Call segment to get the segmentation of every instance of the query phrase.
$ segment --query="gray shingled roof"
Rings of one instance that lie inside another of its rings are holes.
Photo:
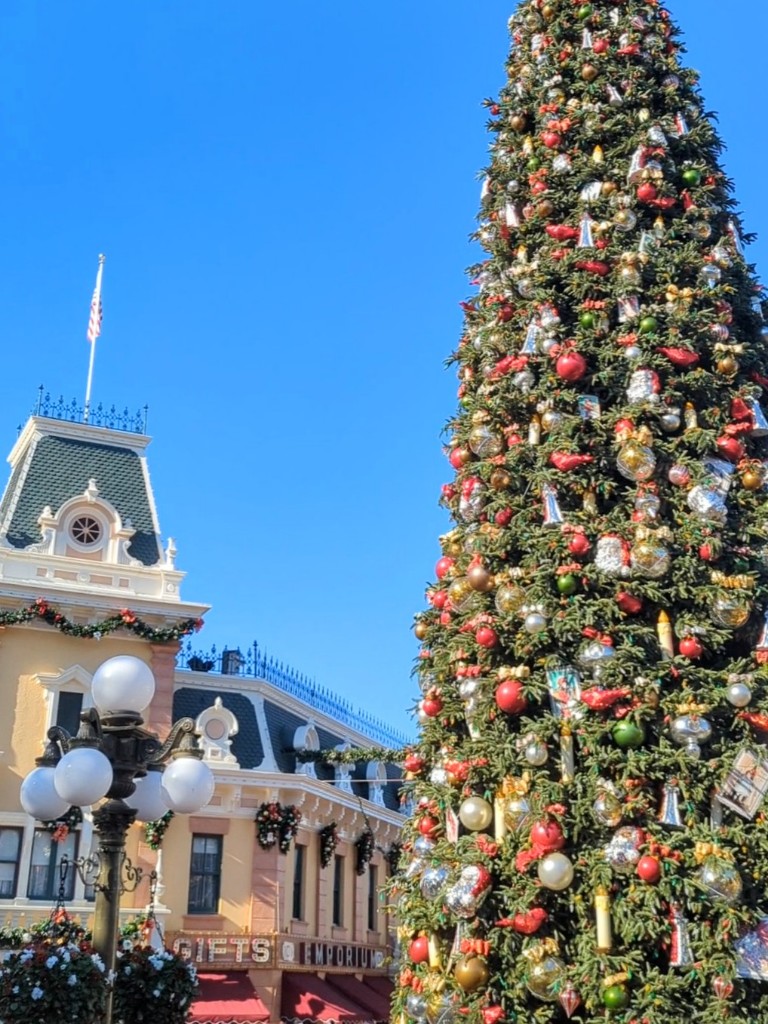
[[[38,519],[47,504],[55,514],[64,502],[85,492],[90,478],[95,480],[101,496],[115,506],[124,522],[129,518],[135,531],[128,549],[131,555],[146,565],[155,565],[161,556],[159,540],[155,533],[149,496],[139,454],[129,449],[70,438],[47,435],[40,439],[21,485],[21,490],[7,534],[9,544],[21,549],[41,539]],[[4,516],[15,488],[20,481],[24,459],[15,469],[0,506],[0,520]]]
[[[175,691],[173,703],[173,718],[190,717],[194,719],[205,710],[213,706],[216,698],[221,697],[223,707],[233,713],[238,722],[239,732],[233,737],[231,749],[241,768],[251,769],[259,766],[265,755],[253,704],[243,693],[229,692],[220,689],[210,690],[202,690],[195,688],[183,687]]]

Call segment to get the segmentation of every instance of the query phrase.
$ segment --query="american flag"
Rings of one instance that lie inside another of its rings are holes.
[[[94,291],[90,308],[90,314],[87,332],[87,337],[89,342],[94,343],[101,333],[102,313],[102,306],[99,285]]]

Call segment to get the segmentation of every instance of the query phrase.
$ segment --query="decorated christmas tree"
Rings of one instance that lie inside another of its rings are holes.
[[[564,1021],[660,1024],[768,1021],[768,822],[764,800],[768,785],[768,423],[761,407],[768,378],[760,288],[745,257],[741,221],[719,158],[722,147],[669,13],[655,0],[526,0],[512,17],[507,81],[498,99],[487,101],[492,142],[477,233],[485,257],[471,272],[473,291],[456,353],[459,409],[449,424],[446,454],[455,474],[441,494],[453,521],[419,618],[420,741],[406,758],[415,802],[394,887],[403,955],[394,1014],[402,1021],[544,1024]]]

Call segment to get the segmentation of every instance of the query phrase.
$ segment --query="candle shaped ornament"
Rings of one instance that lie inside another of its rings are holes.
[[[560,743],[561,765],[561,782],[564,784],[569,784],[573,782],[575,777],[575,756],[573,735],[570,723],[563,723],[561,727]]]
[[[674,637],[671,619],[666,611],[660,611],[657,622],[657,633],[661,655],[663,660],[671,660],[675,657],[674,642]]]
[[[611,951],[613,945],[612,926],[609,895],[606,889],[600,888],[596,890],[594,902],[596,923],[597,953],[607,953]]]

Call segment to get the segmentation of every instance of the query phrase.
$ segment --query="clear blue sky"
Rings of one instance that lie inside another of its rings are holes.
[[[107,253],[103,333],[97,357],[94,400],[150,407],[151,466],[163,531],[177,540],[180,566],[189,573],[183,596],[214,605],[199,642],[247,646],[253,639],[316,679],[404,729],[416,688],[409,675],[416,648],[409,629],[438,554],[437,535],[447,526],[436,504],[440,484],[450,475],[440,448],[440,430],[455,406],[455,378],[441,367],[461,331],[459,303],[469,290],[464,278],[487,143],[481,101],[501,86],[512,0],[413,0],[262,3],[257,0],[77,0],[5,0],[0,8],[0,185],[3,244],[0,248],[0,313],[3,342],[1,426],[8,450],[41,382],[68,397],[83,396],[88,353],[85,332],[98,251]],[[729,146],[726,161],[750,229],[763,235],[750,257],[765,266],[768,221],[764,108],[768,10],[761,0],[671,0],[672,13],[685,29],[690,63],[701,70],[704,92]]]

